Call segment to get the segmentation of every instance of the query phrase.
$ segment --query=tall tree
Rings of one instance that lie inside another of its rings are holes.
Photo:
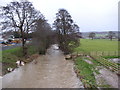
[[[53,24],[54,29],[57,31],[58,38],[58,42],[60,46],[60,49],[64,51],[65,55],[66,54],[70,53],[73,49],[75,47],[79,45],[79,40],[77,36],[77,34],[79,31],[79,26],[73,22],[71,15],[69,14],[67,10],[63,9],[60,9],[56,15],[56,19]]]
[[[12,30],[19,31],[20,29],[21,38],[22,36],[22,42],[23,54],[25,57],[26,53],[26,47],[25,45],[26,39],[24,34],[29,34],[27,33],[32,32],[33,29],[34,31],[34,25],[35,27],[36,20],[41,19],[43,19],[44,18],[42,14],[33,7],[32,3],[26,0],[21,0],[20,2],[16,1],[10,3],[5,6],[1,7],[1,12],[0,17],[5,21],[1,22],[2,28],[2,30]]]
[[[91,39],[93,40],[96,34],[93,32],[92,31],[89,35],[89,38],[93,38]]]
[[[109,30],[108,35],[109,38],[112,42],[113,37],[115,37],[116,36],[114,32],[110,31]]]
[[[35,31],[33,35],[34,35],[33,42],[33,46],[34,44],[36,48],[40,55],[41,54],[45,54],[50,45],[54,43],[53,40],[54,37],[51,36],[53,36],[53,32],[50,26],[47,22],[46,20],[41,20],[41,19],[37,21]]]

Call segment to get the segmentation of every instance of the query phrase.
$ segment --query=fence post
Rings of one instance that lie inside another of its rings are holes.
[[[102,53],[102,56],[104,56],[104,50]]]

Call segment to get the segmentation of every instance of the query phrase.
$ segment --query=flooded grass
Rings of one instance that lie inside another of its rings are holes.
[[[3,68],[2,66],[3,75],[7,73],[8,73],[7,68],[11,67],[12,68],[16,68],[17,67],[16,62],[16,61],[20,60],[24,60],[22,53],[22,48],[20,47],[15,47],[17,48],[13,48],[11,49],[5,50],[1,52],[2,54],[1,58],[2,58],[0,62],[2,62],[3,66],[2,64]],[[29,56],[36,53],[36,52],[33,46],[29,46],[28,49],[28,54]]]
[[[110,88],[114,87],[114,88],[116,87],[117,89],[117,80],[118,78],[116,74],[107,69],[103,66],[101,66],[101,64],[95,60],[92,59],[87,57],[77,57],[75,61],[75,66],[76,64],[75,70],[77,70],[77,73],[85,87],[86,88],[96,88],[94,87],[98,88],[96,87],[105,88]],[[88,60],[92,62],[94,64],[90,64],[84,60]]]
[[[83,60],[86,59],[82,57],[78,57],[78,59],[77,57],[75,61],[76,67],[79,71],[79,74],[82,78],[83,76],[82,81],[84,84],[85,86],[87,83],[87,88],[93,87],[97,87],[95,77],[93,72],[97,72],[96,71],[93,65],[88,63]]]

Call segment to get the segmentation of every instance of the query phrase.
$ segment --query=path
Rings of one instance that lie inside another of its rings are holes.
[[[82,84],[76,76],[76,75],[73,69],[74,65],[72,61],[69,61],[65,60],[63,55],[61,51],[54,49],[57,47],[53,45],[48,51],[48,52],[45,56],[41,56],[36,60],[37,62],[35,65],[35,61],[34,61],[19,68],[8,74],[3,77],[3,88],[83,88]]]

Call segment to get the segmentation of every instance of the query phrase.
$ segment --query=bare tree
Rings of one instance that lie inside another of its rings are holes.
[[[89,35],[89,38],[93,38],[91,39],[93,40],[96,34],[93,32],[92,31]]]
[[[109,38],[112,42],[113,37],[116,36],[114,32],[110,31],[109,30],[108,35]]]
[[[37,20],[41,18],[44,18],[42,14],[33,7],[32,3],[26,0],[22,0],[19,2],[17,1],[9,3],[10,4],[6,4],[8,5],[6,6],[1,7],[1,12],[0,17],[4,19],[4,20],[5,21],[1,22],[2,28],[2,30],[12,30],[19,31],[20,29],[21,38],[22,36],[22,42],[23,54],[25,57],[26,53],[26,48],[25,44],[26,40],[25,38],[25,34],[29,34],[28,33],[33,31],[34,29],[34,28],[36,21]]]
[[[77,36],[78,31],[79,33],[79,28],[77,24],[74,23],[71,16],[68,12],[68,11],[64,9],[60,9],[56,15],[56,19],[53,24],[54,29],[57,31],[58,37],[58,42],[60,46],[60,49],[64,51],[65,54],[67,54],[71,52],[74,47],[78,46],[79,42],[79,40]]]

